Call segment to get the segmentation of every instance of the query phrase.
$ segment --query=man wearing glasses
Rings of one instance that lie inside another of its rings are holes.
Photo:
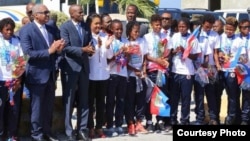
[[[61,52],[65,45],[65,41],[61,39],[59,40],[56,39],[55,30],[51,27],[45,24],[49,21],[49,13],[50,13],[45,5],[38,4],[32,8],[32,12],[34,20],[29,24],[23,27],[20,31],[20,42],[24,53],[28,55],[29,59],[27,62],[25,77],[25,82],[31,96],[31,104],[30,102],[31,110],[31,135],[32,141],[58,141],[52,136],[51,132],[52,116],[55,97],[55,91],[56,69],[55,67],[57,54]]]
[[[161,15],[162,19],[162,28],[161,32],[164,33],[169,37],[171,34],[171,28],[172,18],[171,13],[166,12]]]
[[[31,22],[34,20],[32,13],[32,9],[35,5],[35,3],[31,2],[27,4],[26,7],[26,14],[29,18]]]

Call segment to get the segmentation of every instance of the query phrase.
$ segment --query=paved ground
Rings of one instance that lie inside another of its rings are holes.
[[[164,133],[156,134],[158,133],[155,133],[151,134],[138,134],[135,136],[130,136],[127,134],[123,136],[109,138],[101,139],[93,139],[93,141],[171,141],[173,140],[172,133]],[[224,93],[222,99],[221,117],[221,122],[223,122],[226,114],[226,104],[227,104],[226,100],[226,96]],[[190,120],[191,122],[195,120],[195,115],[192,109],[194,108],[194,104],[192,101],[191,109]],[[56,95],[61,95],[61,87],[60,80],[58,80]],[[56,136],[62,141],[66,141],[64,136],[63,133],[57,133]],[[31,140],[27,137],[21,137],[21,141],[29,141]],[[73,124],[75,124],[75,120],[74,119],[72,120]],[[145,120],[144,123],[145,125]],[[180,115],[179,116],[180,118]]]

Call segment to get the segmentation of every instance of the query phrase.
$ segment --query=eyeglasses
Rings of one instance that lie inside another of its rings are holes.
[[[50,14],[50,11],[46,11],[42,12],[35,12],[39,14],[44,14],[45,15]]]
[[[171,20],[173,18],[167,17],[163,17],[160,19],[165,20]]]
[[[240,26],[240,28],[244,30],[248,28],[249,30],[250,28],[250,26]]]
[[[31,13],[32,15],[32,11],[27,11],[26,13],[30,15]]]

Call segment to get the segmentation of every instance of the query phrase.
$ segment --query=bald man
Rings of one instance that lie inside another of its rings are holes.
[[[136,21],[136,18],[138,14],[138,7],[136,5],[132,4],[131,4],[127,6],[126,11],[126,17],[127,21],[122,21],[123,29],[122,37],[127,37],[126,32],[126,24],[130,21]],[[140,25],[140,29],[139,36],[142,37],[147,33],[148,33],[149,29],[149,28],[148,24],[140,23],[139,21]]]
[[[91,40],[92,38],[90,28],[84,23],[83,18],[84,15],[82,7],[78,5],[71,5],[69,9],[69,13],[71,19],[62,24],[60,29],[61,33],[61,37],[66,41],[66,46],[64,50],[63,49],[64,54],[63,58],[60,63],[61,73],[61,77],[63,93],[63,100],[65,116],[65,131],[68,141],[74,141],[75,139],[72,125],[71,121],[73,108],[74,103],[76,102],[77,108],[77,139],[86,141],[89,140],[88,135],[87,123],[88,121],[88,98],[89,76],[89,62],[88,57],[94,53],[94,51],[91,45]]]
[[[30,21],[29,17],[26,16],[22,18],[22,26],[26,25],[26,24],[30,23]]]

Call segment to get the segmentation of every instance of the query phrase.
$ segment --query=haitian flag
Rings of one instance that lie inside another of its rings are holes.
[[[226,63],[222,66],[225,68],[235,68],[235,71],[238,82],[238,84],[241,84],[242,83],[245,76],[241,73],[240,68],[244,69],[243,68],[245,67],[240,67],[243,65],[240,65],[238,61],[239,61],[239,60],[241,53],[243,47],[240,47],[237,51],[235,55],[233,60],[230,62],[231,61],[224,62]],[[228,73],[225,73],[225,75],[228,75]]]
[[[187,41],[187,46],[183,53],[183,55],[182,59],[186,59],[189,55],[192,49],[194,40],[197,38],[200,32],[200,25],[197,27],[196,28],[188,38]]]
[[[159,116],[168,117],[170,116],[170,105],[167,104],[168,97],[155,85],[152,92],[150,106],[150,110],[151,114],[154,114]]]
[[[241,64],[238,64],[235,70],[236,74],[238,75],[237,80],[238,78],[238,84],[242,84],[240,86],[240,88],[244,90],[248,90],[249,92],[250,88],[250,70],[249,65],[240,63]],[[239,79],[240,77],[240,81]]]

